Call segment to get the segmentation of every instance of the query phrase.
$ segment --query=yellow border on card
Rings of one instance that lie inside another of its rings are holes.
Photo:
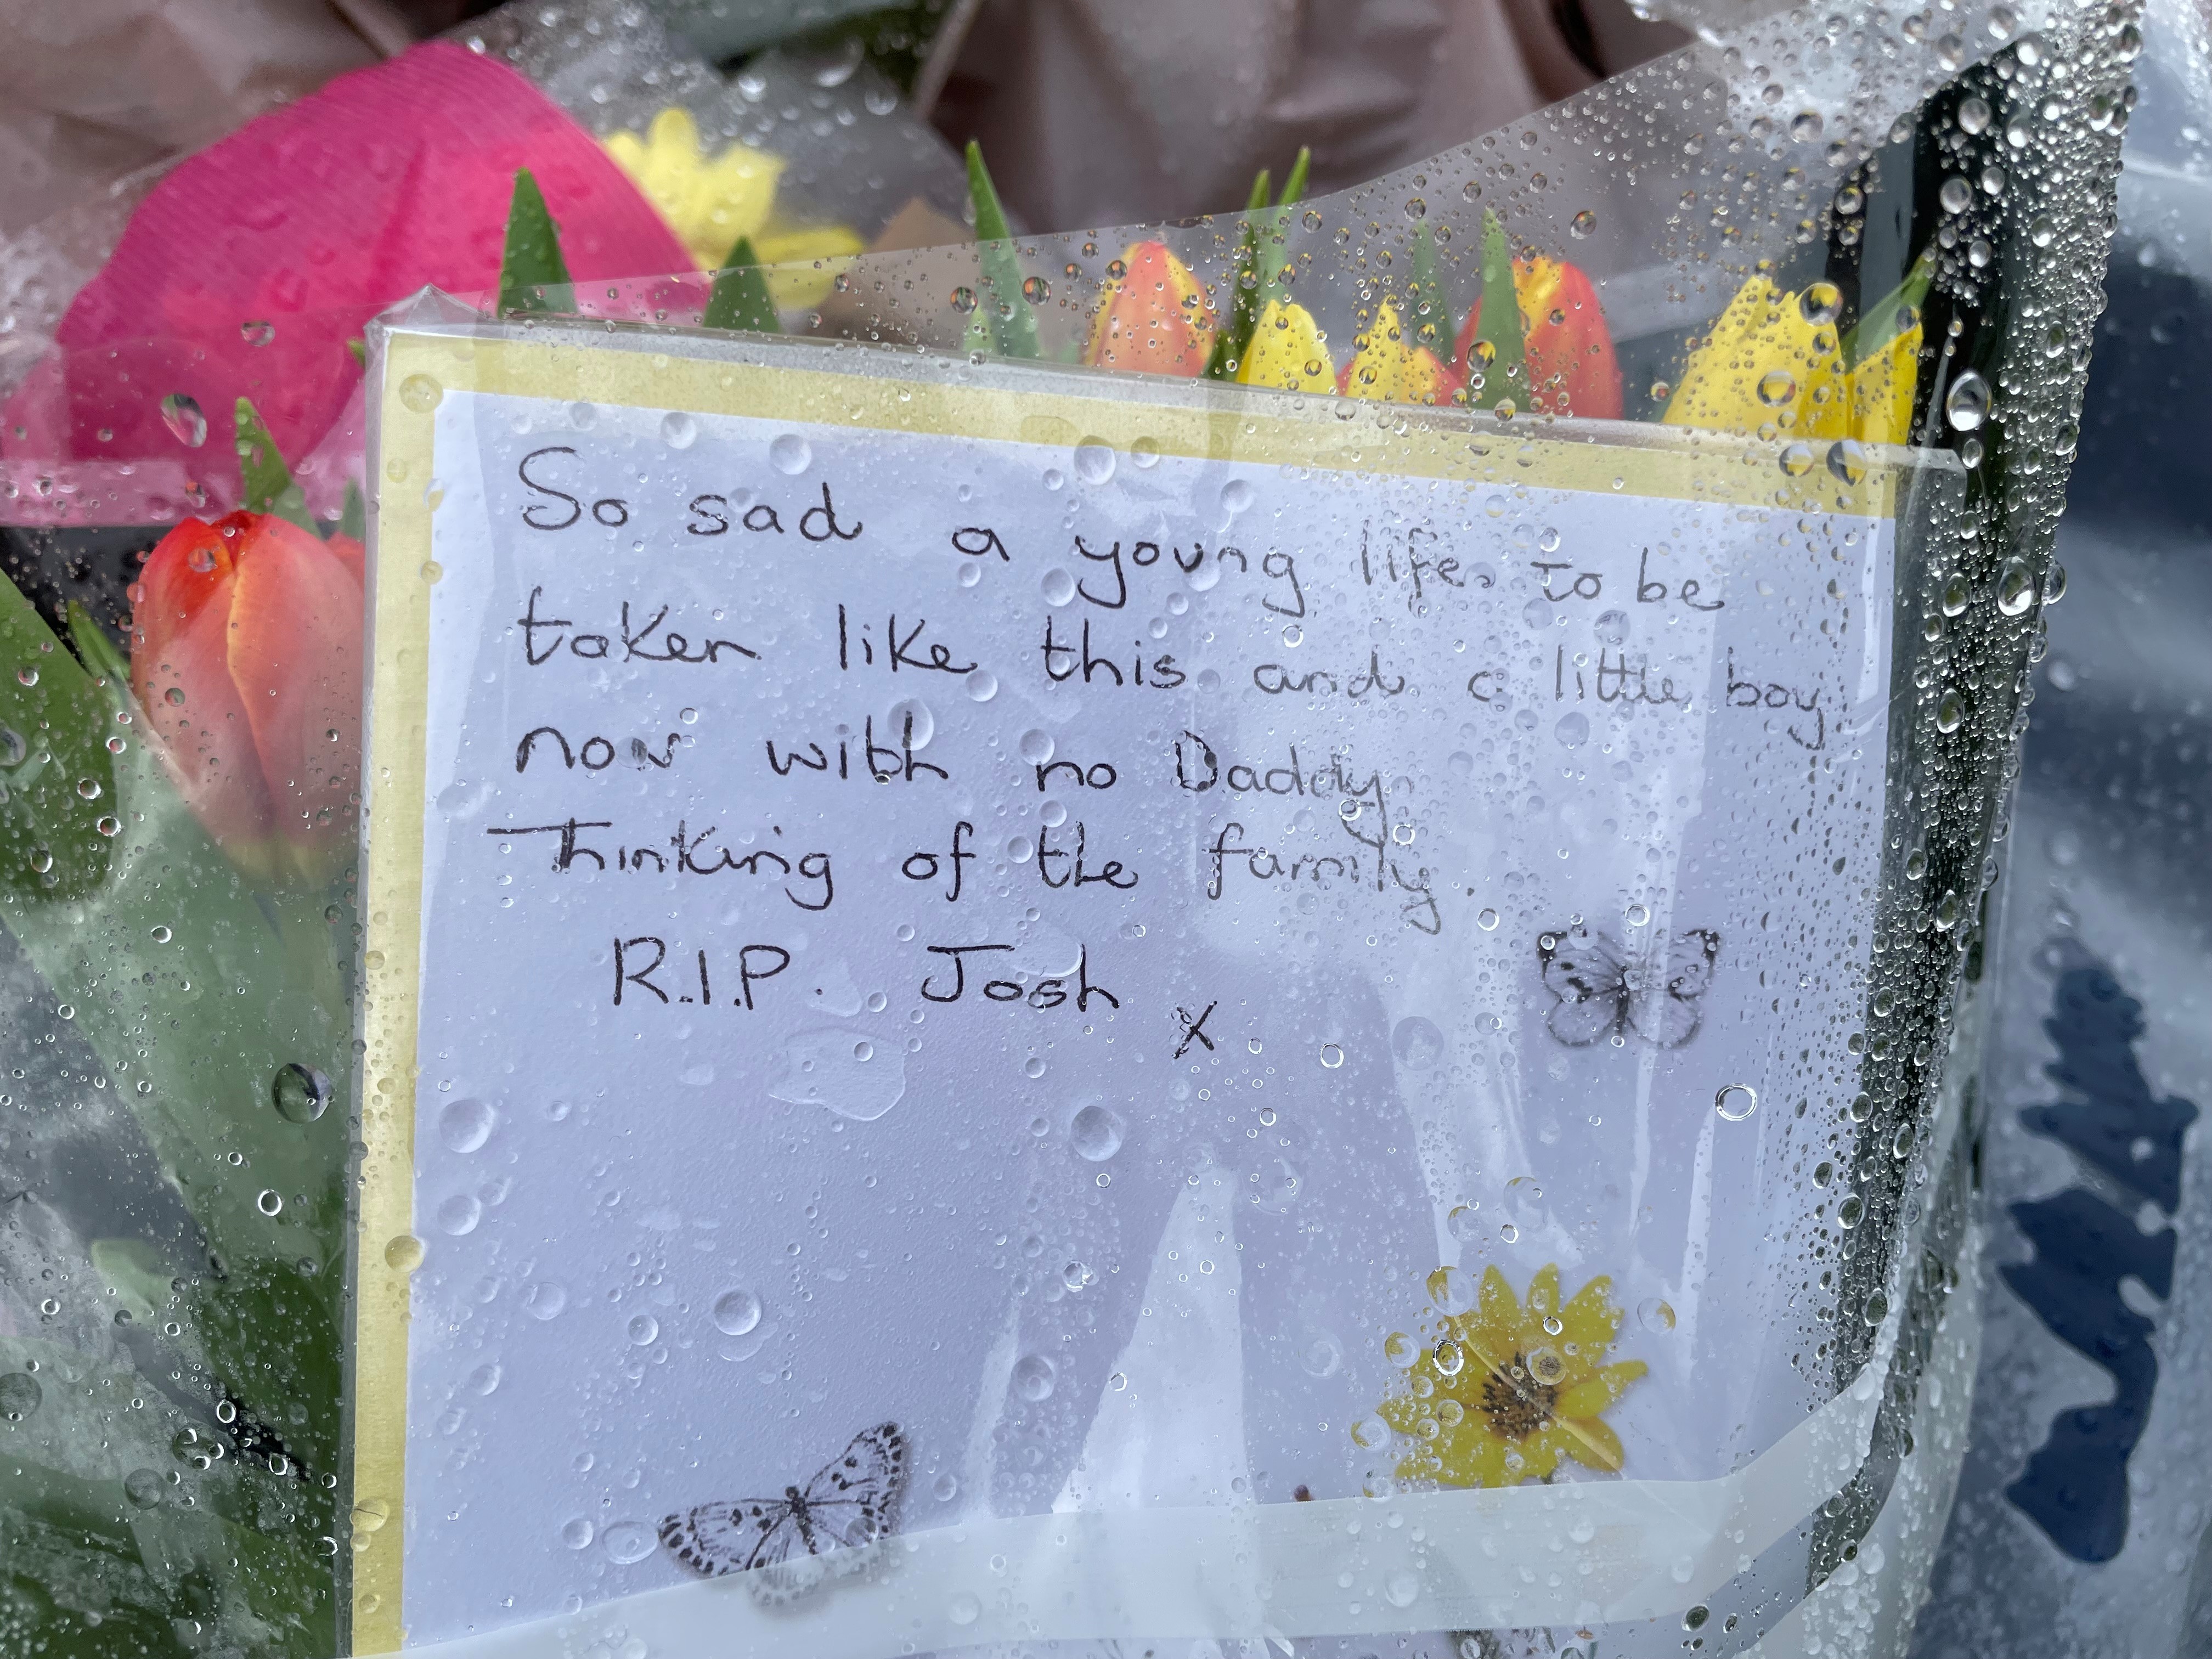
[[[1200,383],[1151,380],[1034,365],[987,364],[871,348],[720,337],[465,324],[386,333],[374,465],[377,467],[364,883],[362,1136],[367,1150],[360,1192],[353,1407],[355,1505],[352,1626],[356,1654],[391,1653],[402,1646],[409,1275],[422,1257],[412,1217],[430,596],[434,410],[455,391],[1072,448],[1086,439],[1180,456],[1344,472],[1717,502],[1748,509],[1893,518],[1920,458],[1898,449],[1866,451],[1862,477],[1847,481],[1785,445],[1619,423],[1498,424],[1487,414],[1405,409]]]

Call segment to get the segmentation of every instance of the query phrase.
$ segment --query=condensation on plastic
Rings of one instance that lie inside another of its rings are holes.
[[[1498,210],[1516,241],[1572,258],[1595,277],[1616,341],[1655,343],[1640,366],[1670,361],[1763,260],[1789,270],[1824,239],[1828,200],[1837,183],[1947,81],[2033,26],[2046,31],[2049,62],[2099,61],[2078,42],[2072,15],[2021,18],[1993,7],[1942,14],[1913,38],[1829,27],[1815,10],[1725,28],[1707,21],[1702,43],[1423,167],[1302,208],[1287,228],[1299,273],[1294,296],[1314,309],[1340,346],[1349,345],[1384,289],[1408,271],[1414,225],[1427,223],[1462,306],[1474,295],[1481,209]],[[1873,1452],[1845,1498],[1737,1594],[1747,1616],[1733,1650],[1717,1634],[1727,1595],[1717,1596],[1711,1652],[1739,1651],[1807,1588],[1856,1570],[1894,1472],[1914,1466],[1903,1437],[1957,1255],[1960,1164],[1934,1164],[1927,1147],[1891,1176],[1888,1144],[1901,1123],[1943,1127],[1929,1083],[1948,1044],[1953,963],[1948,951],[1911,960],[1901,999],[1919,1024],[1869,1087],[1881,1106],[1863,1131],[1863,1158],[1897,1189],[1875,1248],[1862,1254],[1853,1293],[1884,1290],[1903,1356],[1869,1436]],[[1973,891],[2011,773],[2018,664],[2027,647],[2027,623],[1957,642],[1951,663],[1928,661],[1933,676],[1976,674],[1990,695],[1960,733],[1937,738],[1931,718],[1899,750],[1943,773],[1946,788],[1927,830],[1929,850]],[[972,248],[856,260],[820,313],[794,325],[938,351],[957,351],[969,317],[954,295],[988,289]],[[1226,295],[1233,283],[1240,220],[1225,218],[1154,232],[1105,231],[1024,241],[1028,268],[1045,276],[1042,298],[990,295],[990,304],[1032,304],[1053,350],[1079,349],[1109,264],[1133,234],[1158,234]],[[2033,284],[2060,327],[2086,337],[2107,206],[2101,141],[2031,131],[2023,148],[2080,168],[2085,176],[2049,199],[2057,256]],[[183,477],[100,474],[64,457],[10,465],[17,498],[67,496],[56,522],[159,522],[183,499]],[[2002,558],[2046,561],[2057,503],[2033,474],[1974,496],[1975,548],[1951,550],[1971,586],[1985,592]],[[2015,328],[1990,377],[2011,392],[2021,450],[2059,454],[2079,397],[2080,368],[2050,370],[2024,328]],[[693,322],[705,282],[689,276],[579,300],[579,307],[642,322]],[[1864,1375],[1881,1375],[1870,1331],[1836,1358],[1832,1398],[1848,1401]],[[1510,483],[1521,424],[1482,428],[1494,477]],[[350,422],[321,447],[330,467],[358,477],[361,428]],[[1664,1623],[1605,1634],[1607,1642],[1672,1650],[1682,1635]],[[1334,413],[1389,431],[1403,412],[1344,402]],[[1906,1248],[1912,1218],[1936,1229],[1942,1249],[1930,1255]],[[2030,261],[2025,215],[2004,224],[2008,256]],[[1893,915],[1901,957],[1912,955],[1914,910]],[[2077,87],[2063,96],[2069,121],[2088,100]],[[1716,439],[1716,454],[1757,448]],[[1922,1046],[1930,1065],[1907,1069]]]

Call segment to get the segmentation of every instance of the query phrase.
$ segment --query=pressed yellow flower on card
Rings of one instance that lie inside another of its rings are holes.
[[[1557,1265],[1547,1265],[1534,1276],[1523,1303],[1495,1266],[1485,1269],[1472,1309],[1438,1316],[1434,1339],[1407,1367],[1401,1388],[1376,1407],[1381,1419],[1411,1443],[1395,1468],[1400,1480],[1451,1486],[1500,1486],[1553,1475],[1563,1457],[1603,1473],[1619,1473],[1625,1461],[1623,1444],[1602,1415],[1648,1368],[1641,1360],[1607,1363],[1624,1317],[1610,1297],[1610,1279],[1595,1277],[1562,1307]],[[1429,1281],[1432,1300],[1449,1306],[1459,1270],[1441,1268]],[[1419,1346],[1401,1334],[1390,1344]]]

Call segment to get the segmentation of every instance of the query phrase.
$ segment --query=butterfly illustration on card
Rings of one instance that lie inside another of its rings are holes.
[[[1700,1000],[1711,984],[1720,946],[1718,933],[1698,927],[1678,933],[1660,949],[1638,957],[1601,932],[1577,927],[1545,933],[1538,940],[1543,983],[1559,1000],[1546,1018],[1551,1034],[1567,1047],[1585,1047],[1631,1032],[1655,1047],[1671,1049],[1687,1042],[1698,1029],[1702,1016]]]
[[[751,1498],[708,1504],[663,1519],[659,1537],[679,1562],[704,1577],[744,1573],[756,1600],[769,1604],[790,1601],[830,1578],[860,1569],[873,1553],[868,1548],[896,1528],[908,1479],[909,1446],[898,1425],[886,1421],[857,1433],[843,1451],[803,1486],[787,1486],[781,1498]]]

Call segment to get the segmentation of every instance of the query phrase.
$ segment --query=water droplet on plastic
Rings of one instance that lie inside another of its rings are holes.
[[[483,1146],[490,1135],[495,1119],[492,1108],[480,1099],[471,1097],[454,1101],[445,1106],[439,1117],[440,1137],[449,1151],[459,1154],[472,1153]]]
[[[1423,1016],[1409,1016],[1400,1020],[1392,1030],[1392,1050],[1399,1063],[1410,1071],[1425,1071],[1433,1068],[1443,1058],[1445,1049],[1444,1036],[1433,1022]]]
[[[1946,690],[1939,700],[1936,714],[1936,722],[1938,731],[1947,734],[1957,731],[1963,722],[1964,702],[1955,690]]]
[[[1790,129],[1792,138],[1800,143],[1811,143],[1816,141],[1822,134],[1825,124],[1822,117],[1816,112],[1807,111],[1799,114],[1792,119]]]
[[[1720,1089],[1716,1095],[1716,1110],[1723,1120],[1734,1122],[1747,1120],[1757,1109],[1758,1096],[1755,1089],[1747,1085],[1730,1084]]]
[[[1557,720],[1554,729],[1555,738],[1562,747],[1571,750],[1577,749],[1588,741],[1589,730],[1588,718],[1577,711],[1571,711]]]
[[[889,730],[893,740],[918,751],[925,748],[934,735],[934,714],[925,702],[917,698],[908,698],[894,703],[890,710]]]
[[[427,414],[435,410],[442,399],[444,389],[441,382],[428,374],[416,373],[404,378],[398,388],[399,399],[404,407],[416,414]]]
[[[1827,456],[1827,467],[1832,476],[1847,485],[1856,485],[1865,477],[1869,466],[1865,447],[1854,439],[1838,440],[1830,448]]]
[[[1340,1068],[1345,1061],[1345,1052],[1340,1045],[1332,1043],[1323,1045],[1320,1053],[1320,1061],[1323,1067],[1332,1069]]]
[[[629,1565],[642,1560],[653,1553],[658,1546],[653,1531],[639,1522],[622,1522],[609,1527],[603,1536],[604,1546],[610,1557],[618,1564]]]
[[[524,1292],[524,1306],[532,1317],[542,1322],[551,1320],[563,1312],[568,1304],[568,1291],[558,1281],[541,1280],[531,1284]]]
[[[258,1196],[256,1203],[258,1210],[265,1217],[273,1218],[280,1214],[283,1206],[282,1195],[273,1189],[263,1189]]]
[[[1664,1334],[1674,1330],[1676,1321],[1675,1312],[1668,1302],[1657,1297],[1647,1297],[1638,1305],[1638,1320],[1644,1328],[1655,1334]]]
[[[1431,1302],[1444,1314],[1455,1316],[1468,1312],[1475,1305],[1476,1288],[1474,1280],[1458,1267],[1448,1266],[1437,1268],[1428,1276],[1426,1288]]]
[[[37,1411],[42,1399],[42,1389],[36,1379],[25,1372],[10,1372],[0,1375],[0,1419],[18,1422],[27,1419]]]
[[[160,412],[164,424],[173,435],[186,447],[196,448],[203,445],[207,436],[208,424],[204,415],[196,399],[183,393],[172,393],[161,399]]]
[[[713,1322],[722,1333],[732,1336],[741,1336],[753,1330],[760,1322],[763,1310],[760,1298],[749,1289],[739,1288],[726,1291],[717,1299],[712,1309]]]
[[[440,1203],[436,1214],[440,1230],[450,1237],[463,1237],[473,1231],[482,1220],[483,1203],[472,1194],[454,1194]]]
[[[276,330],[273,324],[264,319],[254,319],[243,322],[240,326],[240,337],[248,345],[259,347],[270,343],[275,337]]]
[[[657,1319],[649,1313],[640,1313],[631,1317],[627,1325],[628,1340],[635,1346],[644,1346],[652,1345],[658,1339],[659,1328]]]
[[[1103,1104],[1094,1103],[1078,1110],[1071,1122],[1069,1135],[1071,1147],[1080,1157],[1091,1162],[1103,1162],[1116,1155],[1123,1143],[1127,1126],[1119,1115]]]
[[[1978,135],[1989,127],[1992,116],[1990,106],[1981,97],[1971,95],[1962,100],[1957,111],[1957,122],[1961,131],[1971,136]]]
[[[297,1062],[289,1062],[276,1069],[271,1085],[272,1100],[278,1113],[289,1121],[301,1124],[317,1121],[327,1108],[332,1091],[329,1077],[317,1070]],[[167,942],[171,931],[163,926],[154,930],[157,942]]]
[[[1571,220],[1569,228],[1571,235],[1578,239],[1587,238],[1594,232],[1597,222],[1597,216],[1593,210],[1586,209],[1577,212]]]
[[[1795,378],[1787,369],[1771,368],[1762,374],[1755,388],[1761,401],[1771,406],[1778,406],[1788,402],[1795,394],[1798,386]]]
[[[1810,471],[1816,459],[1810,446],[1802,442],[1789,444],[1778,456],[1778,465],[1785,474],[1791,477],[1802,477]]]
[[[966,1589],[954,1592],[947,1602],[946,1617],[954,1626],[963,1626],[973,1623],[981,1616],[981,1602],[977,1596]]]
[[[698,434],[697,422],[690,414],[681,411],[671,411],[664,416],[659,427],[659,434],[663,442],[672,448],[678,450],[688,449],[696,441]]]
[[[1966,179],[1960,176],[1954,175],[1946,179],[1939,188],[1938,198],[1942,209],[1948,213],[1955,215],[1964,213],[1972,204],[1973,198],[1972,188]]]
[[[794,434],[784,434],[774,440],[769,447],[770,463],[779,471],[787,475],[796,475],[805,471],[811,464],[811,447],[805,439]]]
[[[1055,751],[1056,745],[1051,734],[1038,729],[1031,729],[1023,733],[1019,740],[1018,746],[1022,758],[1031,764],[1040,766],[1048,763]]]
[[[1079,479],[1087,485],[1103,485],[1112,478],[1116,466],[1116,453],[1109,444],[1097,439],[1086,439],[1076,446],[1073,453],[1073,469]]]
[[[1052,1361],[1042,1355],[1031,1354],[1022,1357],[1012,1367],[1011,1381],[1015,1392],[1024,1400],[1035,1403],[1049,1398],[1056,1384],[1056,1369]]]
[[[1798,298],[1801,313],[1806,321],[1817,326],[1825,326],[1835,323],[1844,301],[1841,291],[1835,284],[1824,281],[1816,281],[1808,285]]]
[[[1486,907],[1479,912],[1476,920],[1479,927],[1486,932],[1495,931],[1501,920],[1499,914],[1495,908]]]
[[[2006,616],[2015,617],[2025,613],[2034,604],[2035,586],[2033,577],[2024,562],[2015,558],[2006,561],[2000,574],[1997,587],[1998,609]]]
[[[1967,432],[1979,428],[1987,417],[1991,397],[1987,381],[1978,373],[1971,369],[1960,372],[1945,396],[1944,406],[1947,421],[1954,430]]]
[[[572,1550],[581,1550],[589,1547],[595,1535],[595,1529],[592,1522],[586,1518],[577,1517],[565,1523],[560,1531],[562,1542]]]
[[[965,285],[954,287],[950,296],[951,305],[955,311],[963,314],[971,313],[977,306],[977,295],[975,289]]]

